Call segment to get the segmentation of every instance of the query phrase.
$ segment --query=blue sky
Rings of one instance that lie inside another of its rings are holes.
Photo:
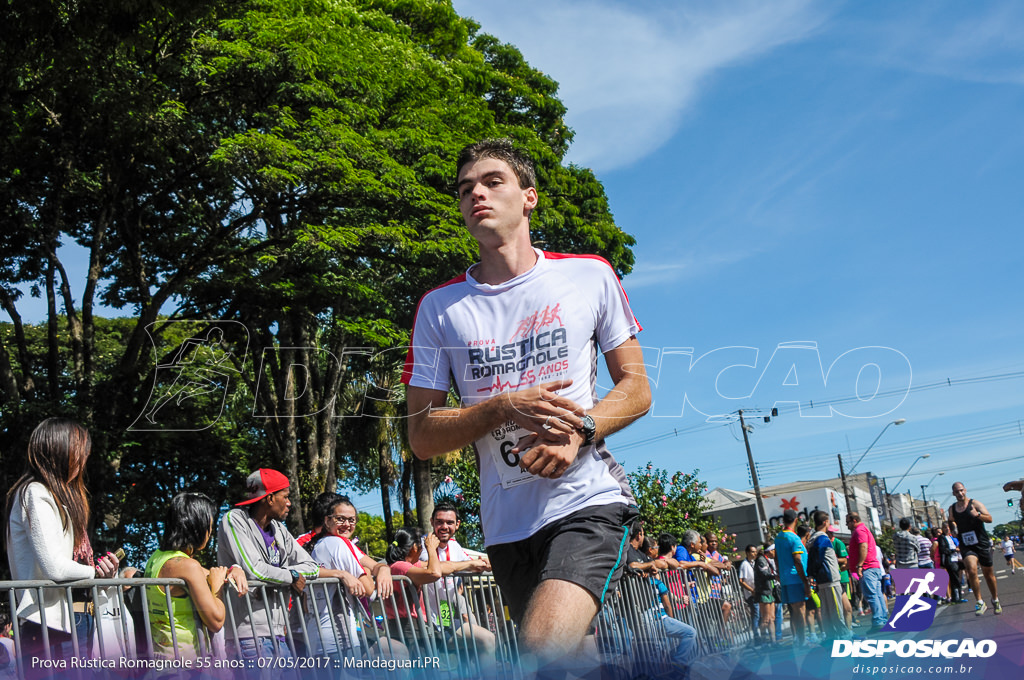
[[[1024,7],[1013,3],[613,2],[534,1],[485,4],[456,0],[455,8],[481,22],[483,30],[519,47],[529,62],[558,81],[576,137],[568,160],[593,168],[605,185],[617,223],[638,239],[636,269],[623,281],[645,330],[640,337],[655,384],[655,413],[611,439],[611,449],[629,470],[646,465],[700,472],[710,486],[749,489],[745,453],[738,425],[703,425],[708,414],[859,395],[866,401],[841,407],[846,413],[791,408],[768,424],[755,416],[751,445],[765,484],[836,476],[839,452],[852,464],[891,420],[905,418],[906,424],[889,428],[858,467],[894,481],[925,452],[900,489],[933,498],[951,504],[950,483],[960,479],[1002,522],[1011,519],[1001,482],[1024,474],[1024,380],[955,381],[1024,371],[1024,325],[1020,295],[1024,158]],[[747,347],[716,352],[688,371],[682,357],[663,350],[692,347],[694,360],[718,348]],[[780,343],[814,343],[818,351],[789,349],[773,357]],[[875,385],[901,395],[869,400]],[[843,354],[825,386],[821,373]],[[717,372],[735,362],[751,364],[726,371],[716,385]],[[642,442],[681,430],[695,430],[658,441]],[[950,379],[949,387],[920,389]]]
[[[948,506],[950,483],[960,479],[1002,522],[1011,519],[1001,482],[1024,475],[1024,378],[958,383],[978,377],[1024,372],[1024,324],[1020,299],[1024,158],[1024,6],[1016,3],[617,2],[554,0],[488,4],[455,0],[457,10],[480,21],[483,30],[518,46],[532,65],[557,79],[576,136],[568,160],[593,168],[605,186],[618,224],[637,238],[635,271],[623,281],[645,330],[640,337],[654,382],[654,413],[611,439],[612,450],[629,470],[652,463],[667,470],[698,470],[711,487],[749,488],[743,443],[736,424],[706,423],[706,415],[781,406],[784,413],[767,425],[755,415],[750,442],[765,485],[836,476],[839,452],[855,461],[890,421],[905,417],[905,425],[889,428],[857,469],[895,481],[918,456],[928,452],[899,490],[920,496],[920,485],[935,479],[927,494]],[[784,403],[851,397],[859,393],[864,400],[832,413],[824,408],[798,410]],[[365,496],[360,509],[380,512],[380,498]],[[71,261],[71,276],[83,280],[84,265]],[[775,352],[785,342],[817,347]],[[875,386],[897,395],[870,399]],[[692,348],[693,368],[682,353],[668,348]],[[921,389],[950,379],[949,387]]]

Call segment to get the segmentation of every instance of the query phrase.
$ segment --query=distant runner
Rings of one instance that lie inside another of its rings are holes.
[[[1010,536],[1006,536],[1001,545],[1007,565],[1011,567],[1011,574],[1015,574],[1015,564],[1016,562],[1014,558],[1015,549],[1014,544]]]
[[[993,569],[991,540],[984,526],[985,523],[990,523],[994,520],[985,506],[975,499],[968,499],[964,485],[960,481],[952,485],[953,495],[958,501],[949,507],[948,512],[949,521],[954,522],[958,528],[960,541],[960,550],[967,573],[969,585],[976,598],[975,615],[980,616],[988,609],[981,596],[978,572],[979,563],[992,598],[994,614],[1002,614],[1002,608],[998,598],[996,578]]]

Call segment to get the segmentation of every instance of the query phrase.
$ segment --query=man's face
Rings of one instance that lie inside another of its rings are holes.
[[[954,484],[952,488],[953,494],[958,502],[963,502],[966,498],[966,492],[965,488],[963,484],[958,482],[959,483]]]
[[[755,547],[751,547],[746,549],[745,554],[746,552],[746,559],[749,561],[753,561],[756,559],[757,551]]]
[[[706,539],[709,551],[715,551],[719,545],[717,537],[713,536]]]
[[[440,543],[444,546],[454,536],[460,525],[460,523],[454,511],[439,511],[433,515],[431,522],[432,528]]]
[[[284,521],[288,515],[291,507],[290,496],[290,486],[284,489],[269,495],[267,498],[267,505],[270,517],[279,521]]]
[[[846,526],[852,530],[855,527],[857,523],[851,515],[846,516]]]
[[[505,242],[520,228],[528,229],[528,214],[537,204],[537,191],[533,188],[522,189],[511,167],[503,161],[492,158],[485,158],[464,166],[459,174],[457,187],[460,211],[471,234],[481,245]]]

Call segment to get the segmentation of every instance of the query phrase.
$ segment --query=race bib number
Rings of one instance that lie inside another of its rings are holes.
[[[978,538],[975,531],[969,531],[961,534],[961,539],[965,545],[978,545]]]
[[[441,600],[439,603],[439,613],[440,625],[445,628],[448,628],[452,626],[451,606],[447,600]]]
[[[495,465],[501,480],[502,487],[507,489],[522,484],[537,481],[537,477],[519,467],[520,454],[512,451],[521,437],[527,432],[518,426],[509,431],[506,427],[505,437],[497,442],[497,447],[493,449],[495,461]]]

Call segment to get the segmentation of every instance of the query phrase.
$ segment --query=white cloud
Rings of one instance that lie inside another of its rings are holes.
[[[780,46],[806,37],[823,22],[823,13],[816,4],[803,0],[770,3],[750,2],[672,2],[638,5],[560,0],[556,3],[526,0],[515,3],[481,5],[464,0],[454,0],[455,9],[481,22],[482,30],[519,47],[529,63],[560,82],[560,96],[568,108],[567,121],[577,134],[568,160],[602,171],[627,165],[655,151],[675,134],[687,110],[697,101],[702,86],[717,71]]]
[[[1021,65],[1024,54],[1024,10],[1018,2],[983,5],[967,4],[909,6],[912,11],[897,20],[866,27],[868,39],[878,43],[863,50],[863,54],[890,67],[970,82],[1024,84],[1024,69]]]
[[[740,262],[754,255],[759,249],[735,248],[727,251],[717,252],[693,250],[681,255],[669,263],[638,261],[632,273],[627,276],[625,283],[629,291],[647,287],[662,286],[680,281],[685,278],[693,278],[703,276],[709,271],[718,270],[725,266]]]

